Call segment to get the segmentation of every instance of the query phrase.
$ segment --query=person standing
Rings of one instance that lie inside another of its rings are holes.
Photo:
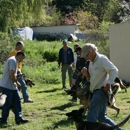
[[[62,88],[65,89],[66,87],[66,73],[68,70],[69,80],[69,84],[71,88],[72,80],[72,66],[70,66],[74,61],[74,55],[72,50],[71,47],[69,47],[67,43],[68,42],[65,38],[62,42],[63,42],[63,47],[59,50],[58,63],[58,65],[59,69],[61,65],[62,66],[61,70],[62,76]]]
[[[75,69],[72,75],[72,82],[71,87],[75,84],[77,76],[75,71],[76,69],[76,64],[78,56],[76,53],[74,56],[74,62],[69,66]],[[77,97],[75,93],[72,97],[72,99],[70,99],[70,101],[75,102],[77,101]],[[80,45],[77,43],[75,43],[73,47],[74,51],[75,52],[76,52],[76,48]],[[71,90],[71,89],[72,88],[68,89]]]
[[[17,79],[17,62],[22,62],[25,57],[25,53],[21,51],[20,51],[18,52],[17,52],[16,56],[11,56],[13,57],[8,58],[5,64],[4,71],[0,82],[0,86],[2,91],[2,95],[3,94],[7,95],[6,101],[4,105],[2,107],[2,115],[1,119],[0,124],[3,124],[8,125],[8,121],[7,120],[9,115],[9,111],[11,107],[12,103],[13,105],[13,111],[15,115],[15,120],[16,124],[21,124],[29,122],[28,120],[24,120],[22,117],[22,115],[21,110],[22,112],[21,103],[21,99],[19,93],[18,87],[20,87],[21,86]]]
[[[74,62],[69,66],[71,67],[75,69],[76,69],[76,64],[78,56],[76,53],[74,56]],[[72,78],[72,83],[71,87],[74,83],[75,85],[75,83],[77,76],[74,71]],[[80,45],[77,43],[75,43],[73,49],[74,47],[74,52],[76,52],[76,48]]]
[[[29,98],[29,95],[27,90],[27,86],[25,82],[24,77],[22,75],[22,71],[21,73],[22,66],[21,62],[18,61],[17,75],[19,75],[18,80],[21,85],[23,100],[24,98],[24,103],[33,103],[33,100]],[[22,50],[24,46],[24,43],[22,41],[18,41],[16,44],[15,49],[10,53],[10,57],[14,56],[18,53],[17,52]]]
[[[93,122],[100,121],[98,122],[103,122],[107,123],[111,125],[115,125],[115,122],[111,120],[111,119],[106,116],[106,111],[108,100],[108,94],[111,90],[111,84],[113,84],[116,77],[118,73],[118,70],[114,64],[104,55],[98,53],[98,49],[97,48],[94,44],[88,43],[86,43],[82,48],[82,52],[81,57],[84,57],[86,60],[90,60],[92,63],[92,67],[89,74],[87,72],[86,76],[89,80],[90,78],[90,91],[93,92],[93,96],[91,101],[90,104],[87,116],[87,121]],[[123,130],[122,128],[118,128],[117,130]]]

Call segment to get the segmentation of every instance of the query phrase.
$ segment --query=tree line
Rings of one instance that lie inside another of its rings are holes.
[[[87,28],[93,29],[94,28],[98,28],[101,23],[105,21],[106,22],[118,23],[122,22],[124,17],[129,17],[130,11],[129,7],[130,3],[129,0],[25,0],[27,1],[21,0],[0,0],[0,31],[3,32],[11,32],[12,28],[22,27],[27,26],[49,26],[53,25],[70,24],[81,23],[83,26],[79,29],[83,30]],[[125,6],[122,5],[124,4]]]

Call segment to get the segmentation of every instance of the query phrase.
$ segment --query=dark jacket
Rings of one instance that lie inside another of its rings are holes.
[[[70,64],[74,62],[74,55],[72,50],[71,47],[68,46],[67,51],[67,64]],[[61,63],[64,64],[64,60],[63,47],[59,50],[59,53],[58,61],[59,67]]]
[[[77,71],[81,71],[83,67],[85,67],[86,60],[85,59],[80,57],[79,55],[77,58],[76,67],[76,69]]]

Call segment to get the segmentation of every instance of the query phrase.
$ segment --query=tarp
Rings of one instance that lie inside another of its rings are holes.
[[[25,28],[18,28],[13,30],[13,34],[16,35],[17,35],[21,36],[23,40],[32,40],[33,38],[33,29],[32,29],[28,27],[23,27]]]

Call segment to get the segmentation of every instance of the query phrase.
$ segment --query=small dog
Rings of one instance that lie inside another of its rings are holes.
[[[26,85],[31,87],[36,85],[35,84],[31,79],[30,79],[29,78],[25,79],[25,81]]]
[[[30,79],[25,77],[27,76],[24,74],[19,74],[18,73],[17,78],[19,78],[23,77],[25,81],[26,85],[31,87],[35,85],[35,83]]]
[[[129,120],[130,116],[129,114],[123,121],[122,120],[119,124],[112,126],[106,123],[100,122],[94,122],[84,121],[83,118],[82,114],[84,111],[84,109],[80,109],[78,110],[74,110],[68,113],[66,113],[66,117],[67,115],[68,119],[72,119],[76,122],[76,126],[77,130],[115,130],[123,125]]]

